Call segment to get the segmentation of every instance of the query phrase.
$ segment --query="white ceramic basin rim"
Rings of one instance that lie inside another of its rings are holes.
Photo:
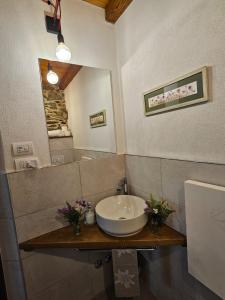
[[[142,230],[142,228],[146,225],[147,221],[147,217],[144,211],[145,206],[146,208],[145,200],[139,197],[128,195],[118,195],[110,197],[104,199],[99,202],[96,207],[96,212],[97,222],[100,227],[107,233],[111,235],[118,236],[123,236],[132,235]]]

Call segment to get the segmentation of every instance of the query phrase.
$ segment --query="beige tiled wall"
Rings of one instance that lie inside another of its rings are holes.
[[[95,204],[101,199],[108,196],[116,194],[116,190],[119,182],[125,175],[125,161],[123,155],[115,156],[107,158],[68,164],[36,170],[8,174],[8,180],[9,184],[18,240],[20,242],[59,228],[65,226],[65,222],[57,216],[57,209],[65,204],[66,201],[72,202],[72,201],[82,197]],[[104,268],[98,269],[94,268],[95,255],[90,253],[83,254],[79,254],[72,250],[62,249],[61,250],[35,251],[31,253],[21,252],[22,263],[24,272],[28,300],[49,299],[59,300],[64,299],[98,299],[99,295],[106,295],[106,287],[112,284],[112,279],[104,283]],[[100,255],[104,258],[104,254]]]
[[[126,155],[126,171],[130,192],[148,199],[151,193],[157,197],[164,196],[175,209],[176,213],[172,214],[167,221],[168,225],[185,234],[186,232],[184,194],[184,180],[191,179],[225,186],[225,166],[221,165],[183,161],[146,157]],[[187,300],[218,300],[220,299],[187,273],[187,257],[186,248],[182,247],[170,247],[170,248],[145,254],[146,263],[145,266],[145,272],[148,279],[146,285],[153,293],[157,299],[170,300],[178,299]]]
[[[56,218],[56,212],[58,208],[64,205],[66,201],[71,201],[81,197],[81,189],[79,167],[76,163],[69,164],[24,172],[14,173],[8,174],[8,177],[11,194],[12,205],[14,213],[17,230],[18,240],[20,242],[45,233],[63,226],[62,225],[61,220]]]
[[[9,182],[18,238],[21,241],[55,229],[65,225],[59,219],[55,218],[57,208],[62,206],[67,201],[82,197],[94,203],[105,197],[115,194],[120,179],[125,176],[125,165],[130,192],[148,198],[151,193],[158,197],[163,195],[177,211],[168,221],[170,225],[185,234],[185,220],[184,191],[183,184],[186,179],[193,179],[221,185],[225,185],[225,169],[224,165],[218,165],[126,155],[126,164],[123,156],[118,156],[47,168],[34,171],[15,173],[7,175]],[[111,264],[106,265],[103,269],[94,269],[94,263],[98,255],[89,252],[80,254],[71,249],[52,250],[38,251],[30,253],[21,252],[22,262],[28,296],[28,300],[51,299],[57,300],[66,299],[110,299],[106,292],[106,288],[112,286],[112,277]],[[173,247],[150,253],[145,253],[144,257],[143,272],[146,284],[142,285],[143,299],[153,299],[152,292],[158,299],[172,300],[176,299],[193,300],[216,300],[220,299],[188,274],[186,249],[181,247]],[[3,209],[0,216],[8,215],[9,207],[2,202]],[[20,261],[14,256],[15,260],[14,271],[20,270]],[[11,257],[16,254],[17,247],[15,243],[9,252]],[[8,264],[8,275],[13,270],[12,265]],[[23,287],[20,276],[18,291]],[[7,230],[13,227],[15,223],[11,223]],[[105,254],[99,254],[103,260]],[[5,189],[5,183],[0,189]]]

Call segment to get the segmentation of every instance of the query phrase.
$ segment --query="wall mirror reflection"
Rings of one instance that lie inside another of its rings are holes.
[[[114,129],[113,110],[111,82],[111,74],[109,70],[102,69],[41,59],[39,59],[44,106],[46,118],[46,124],[48,133],[51,158],[53,165],[57,165],[76,161],[93,159],[110,156],[116,153],[115,133]]]

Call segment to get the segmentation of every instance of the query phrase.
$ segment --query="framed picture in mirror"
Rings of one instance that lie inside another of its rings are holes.
[[[89,116],[90,122],[90,124],[91,128],[102,127],[100,126],[105,126],[107,125],[106,120],[106,110],[102,110],[102,111],[96,113]]]

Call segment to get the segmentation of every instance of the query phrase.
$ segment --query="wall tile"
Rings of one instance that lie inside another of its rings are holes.
[[[51,151],[55,150],[59,150],[72,149],[73,147],[73,137],[62,137],[64,138],[60,137],[62,138],[49,138],[49,146]]]
[[[150,190],[149,192],[145,191],[144,191],[138,187],[133,185],[128,187],[130,188],[128,189],[129,193],[130,194],[138,196],[146,200],[148,200],[150,197]]]
[[[22,274],[20,262],[16,261],[3,261],[3,268],[6,285],[7,294],[9,300],[26,300],[25,290],[24,287],[23,274]]]
[[[103,291],[105,291],[109,289],[114,285],[113,274],[112,261],[108,262],[109,263],[104,263],[105,256],[107,255],[111,255],[111,251],[99,253],[90,251],[89,254],[89,259],[91,271],[90,276],[91,274],[92,294],[92,295],[94,299],[99,297],[99,295],[101,295]],[[97,269],[94,267],[96,260],[101,260],[103,261],[103,265],[101,268]]]
[[[128,185],[135,186],[139,188],[139,189],[148,193],[149,194],[151,193],[156,196],[160,196],[162,195],[161,184],[160,161],[160,159],[156,158],[145,157],[137,156],[126,155],[126,175],[128,179]]]
[[[90,202],[95,206],[96,206],[99,201],[103,199],[117,194],[116,189],[117,188],[113,188],[113,189],[97,194],[93,195],[89,195],[85,197],[85,201],[86,200]]]
[[[83,299],[78,297],[79,292],[82,297],[82,293],[91,295],[92,288],[90,282],[90,275],[91,267],[88,261],[88,253],[78,253],[71,249],[51,249],[35,252],[36,254],[23,260],[23,266],[26,283],[28,298],[41,299],[48,299],[46,295],[51,295],[50,299]],[[63,290],[65,294],[63,297]]]
[[[70,164],[62,165],[60,166],[43,168],[38,170],[21,172],[8,174],[9,182],[11,193],[13,209],[15,217],[21,216],[41,210],[48,209],[75,199],[81,197],[81,189],[78,163],[72,163]]]
[[[50,151],[51,158],[52,164],[53,165],[62,165],[61,161],[60,163],[55,163],[54,160],[54,156],[63,155],[64,157],[64,163],[62,164],[66,164],[74,162],[74,154],[73,149],[64,149],[60,150],[54,150]]]
[[[15,228],[14,221],[13,219],[0,219],[0,243],[1,255],[2,259],[7,260],[19,260],[19,257],[17,241]]]
[[[199,163],[184,161],[162,159],[162,164],[161,168],[162,172],[163,198],[164,197],[172,204],[176,211],[176,213],[172,214],[169,218],[167,223],[182,233],[186,232],[185,212],[184,195],[184,181],[190,179],[225,186],[225,166],[223,165],[208,164],[204,163]]]
[[[20,256],[21,260],[22,260],[30,256],[35,255],[35,252],[33,251],[28,251],[20,250]]]
[[[74,156],[76,161],[80,161],[82,156],[85,156],[96,159],[105,158],[110,157],[118,155],[117,154],[110,152],[97,151],[91,150],[77,149],[73,149],[74,153]]]
[[[92,296],[92,292],[86,282],[87,278],[83,273],[79,274],[73,274],[73,276],[72,276],[60,281],[46,289],[38,293],[29,293],[28,295],[30,300],[74,300],[72,299],[81,300],[93,300]],[[81,286],[79,285],[80,281],[80,278],[85,284],[85,286]]]
[[[15,219],[17,234],[19,244],[20,243],[26,240],[33,238],[60,228],[67,225],[67,223],[62,217],[58,216],[57,211],[58,208],[61,208],[61,206],[58,206],[51,208],[40,211],[22,216]]]
[[[3,218],[11,218],[13,217],[12,214],[10,196],[8,184],[7,175],[1,174],[0,175],[0,219]]]
[[[118,187],[119,182],[125,175],[125,164],[123,155],[116,155],[118,156],[101,159],[98,159],[86,161],[81,161],[80,164],[81,181],[82,187],[83,196],[85,197],[89,195],[95,195]]]

